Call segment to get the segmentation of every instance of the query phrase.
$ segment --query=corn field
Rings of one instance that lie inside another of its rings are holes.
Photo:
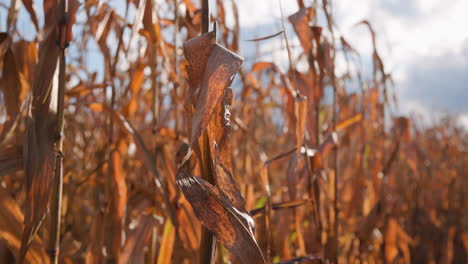
[[[468,133],[449,116],[432,125],[422,125],[413,117],[397,115],[398,103],[392,78],[379,54],[376,39],[380,36],[366,19],[355,26],[367,28],[373,47],[371,62],[366,70],[358,63],[362,56],[336,29],[332,7],[341,1],[293,1],[299,8],[296,13],[283,15],[281,32],[267,32],[252,41],[259,44],[271,39],[285,41],[284,53],[288,55],[288,67],[259,59],[246,63],[239,51],[240,35],[239,11],[235,0],[200,1],[192,0],[120,0],[124,13],[117,10],[114,2],[91,0],[13,0],[0,6],[8,16],[1,17],[0,54],[0,263],[282,263],[442,263],[468,263],[467,203],[468,177]],[[31,24],[35,31],[25,33],[19,28],[21,23]],[[20,9],[27,13],[28,21],[18,19]],[[287,35],[286,24],[294,29],[295,36]],[[298,38],[299,47],[290,45],[291,38]],[[103,58],[102,66],[96,66],[98,56]],[[340,64],[345,71],[336,71]]]

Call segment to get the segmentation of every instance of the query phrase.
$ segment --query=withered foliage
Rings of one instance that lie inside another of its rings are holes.
[[[344,37],[337,35],[328,0],[308,8],[306,1],[298,1],[299,10],[284,20],[290,23],[296,36],[287,35],[285,30],[249,40],[257,42],[297,38],[301,54],[296,58],[288,51],[291,66],[284,71],[272,62],[257,60],[245,65],[239,51],[239,16],[236,1],[216,1],[216,11],[209,16],[198,0],[155,1],[151,0],[125,1],[121,9],[105,1],[45,0],[39,9],[32,1],[18,0],[7,6],[6,31],[0,34],[0,263],[168,263],[198,263],[201,259],[221,263],[467,263],[468,242],[467,217],[468,134],[449,117],[432,126],[425,126],[416,119],[394,115],[395,103],[391,79],[378,52],[377,34],[367,20],[356,25],[367,26],[373,43],[371,76],[367,77],[356,64],[361,56]],[[66,77],[64,132],[59,134],[59,57],[68,40]],[[24,8],[37,34],[25,40],[18,26],[18,8]],[[56,212],[58,178],[56,166],[63,156],[63,188],[61,212]],[[55,227],[59,232],[60,250],[56,253],[52,235]],[[201,24],[208,20],[217,21],[208,32],[201,32]],[[345,71],[337,73],[337,58],[344,58]],[[67,2],[67,14],[63,15],[60,3]],[[60,213],[60,229],[52,216]],[[232,25],[225,24],[229,15],[235,19]],[[292,63],[304,65],[296,69]]]

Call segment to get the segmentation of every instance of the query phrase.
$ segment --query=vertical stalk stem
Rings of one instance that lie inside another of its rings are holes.
[[[179,48],[178,38],[179,30],[179,19],[178,15],[179,5],[179,0],[174,0],[174,36],[173,34],[174,40],[174,69],[176,77],[176,79],[173,84],[174,85],[173,90],[173,101],[176,102],[178,99],[178,90],[180,81],[179,68],[178,50]],[[178,104],[174,103],[175,109],[175,131],[179,131],[179,111]]]
[[[213,233],[203,226],[202,227],[202,231],[200,247],[200,264],[211,264],[213,261],[215,255],[216,243]],[[201,160],[203,164],[201,164],[202,172],[202,178],[212,184],[214,184],[213,176],[211,172],[211,164],[210,141],[209,136],[205,129],[202,136],[202,140],[200,140],[202,153],[203,156]]]
[[[61,49],[59,57],[59,72],[57,114],[56,139],[56,149],[57,153],[55,163],[55,174],[53,188],[53,193],[51,205],[51,221],[49,241],[49,255],[50,263],[58,264],[59,249],[60,241],[61,212],[63,183],[63,156],[62,152],[63,146],[63,138],[64,100],[66,78],[66,63],[65,50],[68,44],[67,39],[63,34],[67,34],[66,30],[67,26],[67,22],[68,0],[61,0],[60,5],[62,11],[61,20],[62,18],[59,36],[59,44]]]
[[[209,5],[209,1],[207,0],[202,0],[202,24],[201,33],[207,33],[209,30],[209,12],[210,14]]]
[[[338,116],[338,104],[337,100],[338,98],[336,82],[335,78],[335,45],[333,25],[332,16],[330,15],[331,3],[327,0],[323,0],[323,6],[327,20],[328,25],[331,35],[331,40],[333,49],[331,56],[332,69],[331,73],[331,81],[333,89],[333,112],[332,123],[333,131],[336,132],[336,128]],[[339,219],[338,196],[338,179],[339,175],[338,171],[339,163],[338,147],[335,146],[333,153],[334,157],[333,161],[334,181],[333,188],[334,192],[333,205],[334,211],[333,230],[334,246],[335,246],[334,250],[335,254],[332,258],[332,263],[336,264],[339,262],[338,257],[338,237]]]
[[[202,227],[202,234],[200,248],[200,264],[208,264],[212,263],[214,256],[216,244],[214,238],[213,233],[204,227]],[[211,172],[210,155],[210,141],[208,134],[204,130],[201,142],[203,142],[201,148],[203,152],[203,163],[205,163],[204,169],[201,177],[211,183],[213,183]],[[202,0],[202,23],[201,34],[209,32],[209,16],[210,12],[209,7],[209,0]]]

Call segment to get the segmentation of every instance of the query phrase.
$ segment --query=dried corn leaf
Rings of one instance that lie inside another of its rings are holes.
[[[201,91],[199,99],[196,105],[195,111],[192,122],[191,137],[191,145],[198,139],[202,132],[207,126],[215,110],[217,105],[222,99],[226,89],[231,83],[243,60],[242,58],[219,45],[215,44],[209,56],[201,85]],[[191,63],[189,60],[189,66]]]
[[[144,163],[150,171],[154,178],[158,188],[162,188],[162,183],[161,178],[158,172],[154,163],[154,159],[151,153],[146,146],[141,136],[125,117],[121,114],[110,108],[109,107],[99,103],[94,103],[89,105],[90,109],[96,112],[105,112],[110,115],[113,120],[117,123],[124,132],[131,136],[136,146],[137,152]]]
[[[336,130],[339,131],[343,130],[352,125],[361,121],[362,119],[362,114],[356,114],[356,115],[340,122],[336,125]]]
[[[163,236],[161,241],[161,245],[158,256],[157,263],[158,264],[168,264],[172,263],[171,260],[174,248],[175,232],[174,226],[170,220],[171,219],[167,219],[163,229]]]
[[[22,76],[21,80],[22,88],[20,95],[20,99],[23,103],[27,93],[32,85],[34,76],[34,72],[38,57],[38,51],[36,43],[20,40],[12,45],[13,52],[15,57],[17,69]]]
[[[104,262],[103,248],[105,236],[104,234],[105,228],[103,228],[104,222],[104,212],[98,212],[93,216],[93,220],[90,234],[88,238],[88,245],[86,250],[85,263],[88,264],[99,264]]]
[[[140,215],[137,221],[137,226],[132,228],[126,240],[125,245],[122,250],[122,253],[118,262],[123,264],[128,263],[144,263],[145,259],[145,246],[148,242],[151,237],[152,231],[159,223],[153,216],[144,214]]]
[[[307,107],[307,98],[299,94],[298,93],[294,99],[294,113],[296,121],[296,150],[299,152],[302,146],[303,141],[304,137],[304,132],[306,123]]]
[[[278,36],[284,32],[285,31],[280,31],[280,32],[266,36],[258,38],[247,40],[248,41],[254,42],[270,39],[275,37]]]
[[[253,72],[258,72],[264,70],[272,69],[272,70],[276,71],[278,70],[276,65],[270,62],[258,62],[254,64],[253,63],[251,70]]]
[[[112,231],[110,235],[111,245],[111,255],[117,259],[120,259],[120,248],[125,236],[123,232],[124,228],[126,214],[127,198],[127,187],[125,179],[125,174],[123,173],[122,162],[122,154],[127,150],[122,150],[120,146],[120,150],[118,149],[114,150],[111,154],[110,170],[111,176],[112,195],[111,204],[112,208],[111,213],[111,219],[110,228]]]
[[[310,54],[312,50],[312,46],[311,42],[313,38],[312,32],[309,26],[309,22],[312,18],[311,15],[315,17],[315,10],[311,8],[301,8],[299,11],[292,15],[288,19],[292,24],[302,46],[306,54]]]
[[[245,201],[238,188],[238,184],[232,174],[232,169],[225,166],[218,151],[215,147],[215,158],[216,162],[215,162],[213,175],[215,186],[217,186],[233,205],[236,208],[243,213],[247,213],[245,209]],[[251,227],[253,230],[253,225]]]
[[[23,147],[21,146],[17,146],[11,145],[13,146],[6,146],[5,148],[1,148],[0,151],[0,177],[7,174],[14,173],[19,170],[23,169],[23,154],[22,156]]]
[[[179,164],[177,175],[177,183],[192,206],[197,217],[204,225],[208,229],[214,233],[218,241],[222,244],[242,263],[266,263],[258,246],[254,237],[252,228],[253,224],[253,220],[250,215],[243,212],[236,208],[226,195],[220,189],[197,177],[192,174],[190,166],[192,153],[190,149]]]
[[[4,53],[2,62],[4,66],[1,76],[0,83],[0,88],[3,93],[7,114],[10,119],[16,117],[20,110],[21,103],[20,96],[22,92],[22,77],[18,69],[14,53],[9,45]],[[9,41],[5,39],[2,43],[7,42]]]
[[[298,200],[285,202],[277,203],[272,203],[272,208],[270,209],[274,210],[285,209],[298,207],[308,203],[312,201],[309,199],[305,200]],[[265,212],[266,208],[265,206],[249,211],[252,216],[256,216],[257,215]]]
[[[190,109],[191,105],[195,106],[198,98],[199,97],[202,84],[209,57],[213,48],[215,41],[215,32],[213,31],[201,35],[195,38],[191,39],[184,43],[184,56],[188,63],[187,66],[187,71],[189,87],[189,90],[186,95],[186,101],[184,105],[186,109]]]
[[[394,120],[395,131],[396,129],[395,134],[398,138],[404,142],[410,142],[412,138],[411,131],[411,121],[409,118],[403,117],[399,117]]]
[[[55,165],[55,142],[57,138],[56,131],[57,91],[57,84],[53,83],[54,76],[56,73],[60,49],[57,43],[59,36],[58,28],[53,22],[59,22],[56,14],[58,7],[55,2],[49,1],[44,1],[44,7],[46,19],[45,28],[46,35],[39,48],[39,59],[36,67],[33,85],[32,98],[28,113],[24,146],[23,150],[26,182],[26,202],[25,225],[23,234],[20,259],[24,257],[31,242],[34,236],[41,224],[46,214],[48,208]],[[73,24],[78,6],[78,1],[70,1],[69,6],[69,31]]]
[[[3,188],[0,188],[0,241],[5,242],[9,250],[17,257],[20,251],[23,216],[20,209],[13,198],[11,198]],[[49,263],[49,258],[44,249],[44,246],[39,238],[34,238],[31,243],[31,248],[23,261],[26,263]]]

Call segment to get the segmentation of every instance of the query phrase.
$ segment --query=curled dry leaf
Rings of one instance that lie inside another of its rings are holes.
[[[195,176],[191,173],[192,151],[190,150],[184,154],[180,153],[183,158],[179,163],[177,175],[177,183],[192,206],[197,217],[209,230],[213,232],[218,240],[242,263],[265,263],[262,253],[255,240],[252,229],[253,223],[252,217],[246,212],[244,208],[236,208],[228,195],[221,191],[218,187],[214,186],[200,178]],[[233,203],[238,203],[235,197]]]
[[[215,32],[208,32],[197,37],[189,40],[183,44],[184,50],[184,56],[188,63],[187,66],[187,71],[189,87],[189,91],[187,92],[186,99],[184,105],[188,110],[192,105],[195,106],[196,104],[196,100],[198,99],[207,63],[212,49],[215,42]]]
[[[226,49],[218,44],[214,44],[208,57],[205,69],[202,71],[204,76],[201,83],[201,89],[196,106],[194,115],[192,120],[191,135],[190,141],[192,145],[201,135],[202,131],[206,129],[218,105],[222,100],[225,94],[225,90],[231,83],[243,60],[242,58]],[[192,60],[187,58],[189,68],[194,67]]]
[[[245,201],[238,188],[237,182],[236,181],[232,174],[232,169],[225,166],[222,160],[222,157],[216,146],[215,151],[215,158],[214,171],[213,175],[215,186],[217,186],[233,205],[236,208],[243,213],[248,213],[245,209]],[[247,224],[253,230],[254,226],[253,222]]]
[[[189,83],[189,90],[186,98],[185,107],[188,118],[192,116],[190,130],[190,146],[185,146],[185,150],[180,150],[177,183],[192,206],[196,215],[207,229],[214,233],[219,242],[229,249],[234,256],[243,263],[264,263],[264,259],[253,234],[254,221],[245,208],[245,201],[240,193],[235,180],[232,174],[231,153],[228,137],[230,129],[230,116],[229,107],[232,101],[232,90],[228,88],[241,64],[244,59],[215,43],[215,32],[209,32],[190,40],[184,44],[185,57],[188,63],[187,68]],[[194,161],[190,147],[199,141],[204,143],[194,145],[198,149],[204,149],[197,152],[199,162],[204,166],[202,173],[212,175],[213,184],[194,175],[190,164]],[[203,131],[207,131],[203,139],[198,140]]]
[[[231,132],[230,107],[232,103],[233,93],[231,88],[226,88],[224,95],[220,103],[216,106],[215,111],[208,127],[207,131],[209,138],[213,140],[214,144],[210,145],[210,151],[211,155],[215,157],[218,163],[222,163],[228,171],[228,172],[232,173],[231,146],[229,136]],[[216,173],[215,175],[215,182],[216,180]]]

